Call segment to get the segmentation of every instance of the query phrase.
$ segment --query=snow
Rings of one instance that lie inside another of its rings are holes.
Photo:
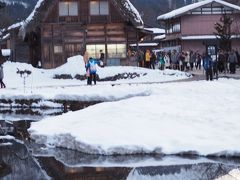
[[[22,26],[24,23],[23,21],[19,22],[18,22],[12,25],[7,28],[8,31]]]
[[[211,39],[216,39],[221,37],[214,35],[196,35],[194,36],[182,36],[181,39],[184,40],[196,40]],[[232,35],[231,38],[238,38],[238,36],[234,35]]]
[[[5,40],[9,38],[10,37],[10,33],[7,33],[6,35],[2,37],[2,40]],[[0,33],[0,35],[1,35],[1,34]]]
[[[6,57],[6,56],[10,56],[11,54],[11,50],[9,49],[2,49],[2,55]]]
[[[35,15],[37,10],[42,4],[45,0],[38,0],[38,1],[35,6],[34,10],[32,12],[26,19],[23,25],[24,26],[30,22],[33,18]]]
[[[131,12],[134,16],[135,21],[139,23],[143,26],[144,23],[138,11],[129,0],[125,0],[124,2],[124,6],[130,11],[128,12]]]
[[[36,4],[34,9],[31,13],[25,20],[21,25],[22,27],[21,26],[21,30],[24,34],[25,28],[28,24],[30,22],[33,20],[34,16],[36,16],[37,12],[37,11],[46,0],[38,0],[38,2]],[[131,12],[134,17],[135,21],[141,24],[142,25],[144,24],[142,19],[138,11],[137,10],[132,4],[129,0],[125,0],[123,5],[130,11],[128,12]]]
[[[30,98],[39,99],[53,99],[58,98],[67,99],[69,98],[78,100],[82,99],[86,100],[95,97],[102,100],[104,99],[119,98],[121,99],[132,94],[145,93],[145,90],[135,88],[135,91],[129,92],[120,88],[113,88],[112,85],[126,84],[133,83],[141,83],[162,82],[188,78],[189,74],[182,72],[170,70],[161,71],[135,67],[125,67],[121,66],[113,67],[108,67],[102,68],[98,67],[98,74],[100,78],[105,78],[110,76],[114,76],[118,74],[127,73],[137,73],[141,76],[133,79],[123,79],[115,81],[107,82],[98,82],[99,87],[86,87],[86,80],[82,81],[75,79],[63,80],[57,79],[53,79],[54,75],[66,74],[70,74],[73,78],[78,74],[85,75],[85,67],[84,62],[82,56],[75,56],[67,60],[67,63],[55,69],[47,70],[35,68],[28,64],[23,63],[7,62],[3,64],[4,72],[4,82],[8,88],[0,90],[0,98],[5,99],[13,99],[19,98],[32,99]],[[28,70],[32,72],[25,80],[26,82],[26,93],[22,93],[24,92],[23,84],[24,78],[17,74],[17,69],[22,70],[20,71]],[[103,94],[95,93],[95,96],[88,96],[93,92],[88,90],[91,89],[97,90]],[[109,94],[103,92],[107,91],[107,93],[110,86],[112,91],[109,91]],[[80,88],[77,86],[83,86]]]
[[[7,135],[5,136],[0,136],[0,140],[14,140],[15,138],[13,136]]]
[[[154,39],[155,40],[161,40],[166,38],[166,34],[162,34],[164,35],[155,36]]]
[[[8,5],[20,4],[21,5],[25,8],[27,8],[29,5],[26,3],[13,0],[1,0],[1,2],[3,2],[7,4]]]
[[[240,169],[235,169],[231,170],[228,174],[218,178],[215,180],[236,180],[240,179]]]
[[[172,11],[168,13],[158,16],[157,20],[164,20],[173,18],[181,15],[185,13],[200,7],[211,3],[215,2],[220,4],[237,10],[240,11],[240,7],[236,5],[234,5],[230,3],[226,2],[222,0],[206,0],[202,1],[192,4],[183,7]]]
[[[155,28],[144,28],[145,30],[150,31],[151,31],[155,34],[164,34],[165,33],[165,29]]]
[[[59,106],[59,104],[48,102],[50,100],[98,101],[104,102],[79,111],[66,113],[66,114],[54,117],[46,117],[42,121],[34,123],[30,130],[31,136],[35,139],[37,143],[72,149],[91,154],[101,154],[105,155],[120,154],[150,153],[167,154],[175,154],[185,152],[191,152],[205,156],[210,154],[219,155],[239,156],[240,145],[238,141],[240,134],[238,130],[240,128],[238,107],[240,107],[239,95],[240,85],[239,80],[226,79],[210,82],[202,81],[190,82],[160,83],[162,82],[179,80],[188,78],[189,74],[182,72],[170,70],[161,71],[135,67],[108,67],[102,68],[98,67],[99,78],[103,78],[123,73],[137,73],[141,76],[133,79],[124,79],[112,82],[98,82],[96,86],[86,86],[86,80],[82,81],[74,79],[66,80],[53,79],[54,75],[59,74],[70,74],[74,77],[76,74],[85,75],[85,69],[82,56],[76,56],[68,59],[67,63],[55,69],[46,70],[33,68],[30,64],[8,62],[4,63],[4,82],[6,82],[7,88],[0,91],[0,99],[12,100],[19,99],[41,99],[40,105]],[[32,72],[30,76],[26,78],[26,91],[23,91],[23,78],[16,74],[17,68],[20,70],[29,70]]]
[[[170,154],[175,154],[185,152],[192,152],[203,156],[210,155],[230,155],[240,156],[240,147],[239,140],[240,134],[239,130],[240,126],[239,120],[240,94],[239,95],[240,85],[239,80],[220,79],[219,81],[209,82],[205,81],[187,82],[183,83],[128,85],[117,87],[132,92],[136,89],[148,89],[147,93],[143,96],[139,96],[121,100],[116,102],[106,102],[75,112],[70,112],[60,116],[47,118],[39,122],[33,123],[30,130],[31,136],[37,143],[50,145],[72,149],[91,154],[102,154],[106,155],[121,154],[149,153]],[[99,87],[95,86],[92,92],[91,97],[104,92],[102,91],[98,92]],[[107,87],[107,95],[112,89],[111,87]]]
[[[137,46],[138,45],[140,47],[155,46],[158,46],[158,43],[140,43],[138,44],[130,44],[130,46]]]

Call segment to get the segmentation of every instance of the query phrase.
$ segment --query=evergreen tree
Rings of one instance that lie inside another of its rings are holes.
[[[220,47],[220,49],[227,51],[231,50],[231,37],[232,35],[231,30],[231,26],[233,22],[232,18],[225,13],[225,15],[224,13],[220,19],[220,22],[217,22],[215,25],[215,30],[218,31],[213,33],[217,36],[217,37],[219,41]]]

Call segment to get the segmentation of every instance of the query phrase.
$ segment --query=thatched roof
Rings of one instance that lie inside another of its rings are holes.
[[[130,21],[135,27],[143,27],[143,21],[139,13],[129,0],[110,0],[110,4],[111,3],[118,9],[120,13],[126,21]],[[51,8],[49,7],[58,1],[54,0],[39,0],[36,5],[34,9],[31,14],[27,17],[24,24],[23,25],[22,29],[26,30],[30,29],[43,19],[46,15],[46,9],[49,8]]]

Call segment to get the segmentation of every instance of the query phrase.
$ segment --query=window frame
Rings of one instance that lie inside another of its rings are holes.
[[[62,54],[63,52],[63,46],[59,44],[55,44],[57,45],[54,45],[53,50],[55,55],[56,54]]]
[[[108,57],[109,58],[113,58],[111,59],[118,58],[126,58],[127,56],[127,52],[126,54],[127,48],[127,47],[126,43],[109,43],[108,45],[107,43]],[[115,51],[113,54],[110,50],[110,49],[112,50],[116,50]],[[114,47],[115,48],[110,48],[110,46]]]
[[[59,1],[59,7],[58,5],[59,10],[58,15],[59,13],[59,17],[63,17],[74,16],[74,17],[79,16],[79,5],[78,1]],[[67,8],[67,13],[65,14],[61,14],[60,12],[60,8],[61,4],[64,4]],[[74,11],[70,11],[70,7],[75,7]],[[71,6],[71,4],[74,5],[72,4],[76,4],[76,6]]]
[[[99,59],[100,57],[100,51],[101,49],[103,53],[106,54],[105,44],[87,44],[86,47],[86,49],[88,53],[89,57],[96,58],[94,59]],[[93,53],[91,53],[91,51],[93,49],[89,48],[91,47],[93,48],[94,46],[94,56]],[[88,49],[92,49],[90,50]]]
[[[89,12],[90,16],[108,16],[110,14],[110,10],[109,1],[107,0],[102,1],[100,0],[92,0],[90,1],[89,2]],[[97,11],[98,12],[93,12],[92,7],[92,3],[94,2],[98,4],[96,4],[97,8],[96,7]],[[102,3],[106,3],[105,6],[106,4],[107,9],[100,9],[104,7],[106,7],[102,5],[104,4]]]

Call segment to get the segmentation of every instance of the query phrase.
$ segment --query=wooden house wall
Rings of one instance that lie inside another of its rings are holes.
[[[58,4],[60,0],[55,0],[52,4],[47,10],[47,14],[40,26],[41,32],[41,46],[43,66],[45,68],[53,68],[58,66],[64,63],[68,57],[79,54],[83,55],[85,50],[86,44],[104,44],[106,45],[110,43],[115,44],[120,43],[127,44],[136,43],[139,37],[136,29],[130,24],[126,23],[115,7],[109,1],[109,15],[105,16],[90,16],[89,9],[89,0],[78,0],[78,16],[70,17],[71,16],[63,17],[58,17]],[[63,53],[54,53],[54,46],[63,46]]]
[[[12,51],[11,58],[14,61],[20,62],[24,62],[29,63],[28,59],[29,60],[30,59],[29,48],[28,43],[24,42],[24,41],[21,36],[20,38],[18,35],[19,30],[15,30],[11,32],[11,36],[10,47]]]

